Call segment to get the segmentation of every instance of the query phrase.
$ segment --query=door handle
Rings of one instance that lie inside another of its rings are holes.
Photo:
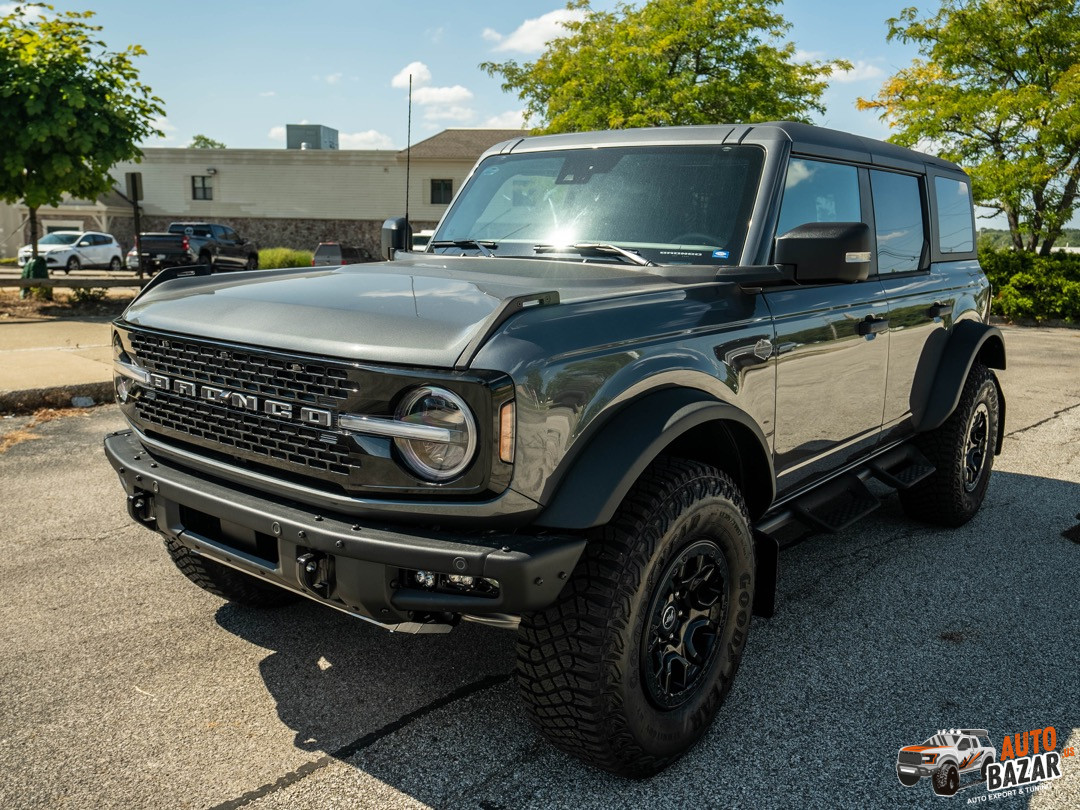
[[[942,317],[947,312],[951,310],[951,306],[947,304],[937,302],[928,308],[928,315],[934,319]]]
[[[886,318],[877,319],[872,316],[867,316],[867,318],[858,324],[858,335],[874,335],[888,331],[890,321]]]

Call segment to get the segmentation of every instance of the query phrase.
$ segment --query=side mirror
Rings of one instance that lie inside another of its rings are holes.
[[[825,283],[851,283],[864,280],[868,277],[871,262],[872,238],[869,226],[861,222],[814,222],[801,225],[775,239],[774,263],[795,266],[795,280],[802,284]]]
[[[392,260],[395,252],[402,250],[408,250],[411,245],[412,230],[404,216],[385,220],[382,226],[380,255],[382,259]]]

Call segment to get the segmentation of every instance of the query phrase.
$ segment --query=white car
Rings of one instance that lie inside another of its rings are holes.
[[[98,232],[56,231],[40,238],[38,242],[38,254],[46,259],[47,267],[51,269],[63,269],[65,273],[85,267],[98,267],[119,270],[124,267],[124,257],[121,247],[112,235]],[[32,249],[30,245],[25,245],[18,250],[18,264],[23,267],[32,256]]]

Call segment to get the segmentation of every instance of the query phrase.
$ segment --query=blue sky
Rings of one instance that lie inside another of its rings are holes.
[[[150,2],[143,0],[94,0],[84,3],[53,0],[57,8],[92,9],[111,48],[140,43],[149,53],[137,61],[143,79],[166,104],[165,138],[148,145],[184,146],[199,132],[236,147],[271,148],[284,146],[284,124],[305,122],[325,124],[340,131],[342,148],[400,148],[406,145],[406,97],[401,74],[411,64],[414,78],[413,143],[450,126],[517,126],[522,103],[477,67],[482,60],[534,59],[565,7],[557,0],[396,0],[323,0],[319,3],[241,0]],[[900,43],[886,43],[886,21],[911,0],[872,0],[831,9],[819,0],[789,0],[778,8],[792,25],[788,36],[800,51],[818,58],[845,58],[856,64],[853,73],[835,78],[825,97],[827,111],[816,123],[875,137],[887,137],[888,130],[873,114],[855,111],[855,98],[874,94],[888,75],[911,62],[915,49]],[[593,0],[596,8],[613,7],[612,0]]]

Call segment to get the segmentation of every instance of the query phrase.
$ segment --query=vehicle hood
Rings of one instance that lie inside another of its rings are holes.
[[[360,361],[452,368],[471,340],[489,328],[488,321],[507,298],[556,290],[563,302],[676,289],[677,285],[663,278],[615,265],[509,258],[497,259],[405,253],[394,262],[333,267],[259,271],[178,278],[153,287],[131,305],[121,319],[134,326],[236,343]]]
[[[948,747],[946,746],[934,746],[914,745],[905,747],[900,750],[908,752],[923,752],[933,750],[937,750]]]
[[[38,250],[39,256],[48,253],[69,250],[73,250],[75,246],[73,245],[39,245]],[[20,254],[28,254],[32,253],[32,247],[29,245],[25,245],[18,250]]]

